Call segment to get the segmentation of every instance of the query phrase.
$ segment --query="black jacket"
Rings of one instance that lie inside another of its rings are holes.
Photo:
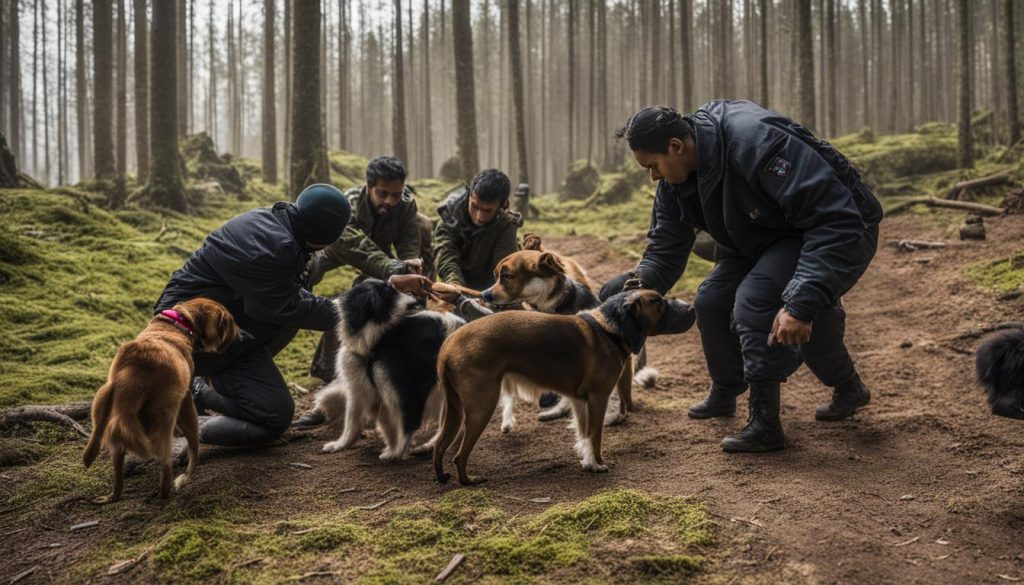
[[[754,259],[779,238],[797,236],[803,239],[802,253],[796,271],[782,296],[788,312],[801,320],[812,320],[820,309],[837,301],[857,280],[873,257],[877,240],[876,226],[882,219],[881,207],[844,155],[791,120],[748,101],[710,101],[689,117],[695,129],[699,169],[682,185],[669,185],[663,180],[658,183],[646,250],[637,269],[644,282],[664,293],[681,277],[694,242],[694,228],[703,229],[731,253]]]
[[[174,272],[154,308],[155,312],[170,308],[176,303],[200,296],[219,301],[231,312],[240,327],[254,336],[253,344],[266,343],[283,328],[297,328],[324,331],[332,328],[337,320],[336,309],[330,300],[312,295],[307,284],[308,266],[311,253],[295,240],[290,219],[295,210],[293,203],[279,202],[272,209],[260,208],[238,215],[208,235],[199,249],[188,258],[182,268]]]

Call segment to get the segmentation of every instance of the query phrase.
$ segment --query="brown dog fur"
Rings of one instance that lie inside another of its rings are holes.
[[[110,368],[107,381],[98,391],[92,403],[92,432],[83,456],[84,465],[89,468],[103,446],[111,453],[114,469],[113,486],[111,495],[96,499],[95,503],[115,502],[122,497],[124,458],[129,453],[142,458],[155,458],[162,464],[159,497],[168,498],[172,484],[172,444],[175,428],[186,437],[189,449],[189,460],[186,472],[173,481],[176,490],[184,485],[191,476],[198,458],[199,437],[198,418],[189,388],[193,375],[193,338],[177,325],[155,317],[137,337],[119,348]],[[204,351],[221,351],[240,335],[232,315],[220,304],[206,298],[196,298],[173,307],[190,322]]]
[[[445,482],[451,477],[443,470],[443,455],[459,433],[463,437],[454,459],[460,483],[467,485],[484,481],[466,474],[468,457],[496,408],[505,376],[513,377],[520,385],[555,391],[572,401],[577,433],[577,452],[585,469],[595,472],[607,472],[601,454],[602,423],[609,398],[630,358],[612,336],[620,334],[620,325],[609,323],[598,308],[589,312],[608,334],[599,334],[580,317],[523,311],[510,311],[468,323],[450,336],[442,346],[438,363],[439,383],[446,397],[432,459],[438,481]],[[667,301],[654,291],[636,291],[626,302],[627,315],[645,335],[654,335]]]

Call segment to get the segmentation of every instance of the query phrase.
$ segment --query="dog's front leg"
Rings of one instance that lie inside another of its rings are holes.
[[[346,406],[344,415],[345,421],[343,430],[339,438],[335,441],[326,443],[323,447],[323,452],[336,452],[350,447],[358,439],[362,432],[364,414],[362,410],[363,404],[358,401],[352,400],[350,395],[346,400]]]
[[[501,433],[508,434],[516,424],[514,409],[515,401],[515,396],[514,391],[510,392],[505,390],[504,383],[501,395],[502,416]]]
[[[609,397],[608,392],[596,396],[591,393],[586,405],[587,415],[587,429],[588,433],[584,442],[584,456],[581,462],[583,468],[589,471],[602,473],[608,471],[608,467],[604,465],[601,453],[601,443],[603,428],[603,421]]]
[[[583,459],[588,435],[587,403],[581,400],[573,398],[563,397],[560,402],[569,404],[573,414],[572,421],[575,437],[574,450],[578,459]]]

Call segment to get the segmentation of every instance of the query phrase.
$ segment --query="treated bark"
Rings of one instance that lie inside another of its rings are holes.
[[[326,154],[323,150],[323,135],[320,96],[320,40],[321,16],[319,2],[297,2],[292,5],[292,77],[290,179],[289,195],[293,200],[309,184],[329,181],[329,170],[326,163]]]
[[[262,178],[265,183],[272,184],[277,183],[277,164],[276,107],[275,82],[276,78],[275,67],[275,0],[265,0],[263,81],[262,106]]]
[[[462,178],[468,184],[479,168],[475,103],[472,33],[470,19],[470,0],[453,0],[452,7],[453,47],[454,51],[456,86],[457,141],[462,170]]]

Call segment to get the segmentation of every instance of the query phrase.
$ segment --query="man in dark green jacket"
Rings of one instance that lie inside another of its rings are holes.
[[[385,156],[371,160],[366,169],[366,186],[351,189],[345,193],[352,207],[352,216],[339,239],[318,254],[314,271],[314,281],[319,281],[325,272],[343,265],[351,265],[360,272],[360,279],[368,277],[384,280],[394,274],[431,273],[430,258],[430,242],[423,242],[423,217],[418,213],[413,190],[405,184],[407,174],[403,164],[397,158]]]
[[[462,188],[452,193],[438,209],[440,217],[434,232],[434,249],[438,281],[457,284],[482,291],[494,284],[493,270],[500,260],[518,249],[517,230],[522,224],[521,214],[508,210],[511,185],[508,177],[496,168],[479,171],[468,188]]]

